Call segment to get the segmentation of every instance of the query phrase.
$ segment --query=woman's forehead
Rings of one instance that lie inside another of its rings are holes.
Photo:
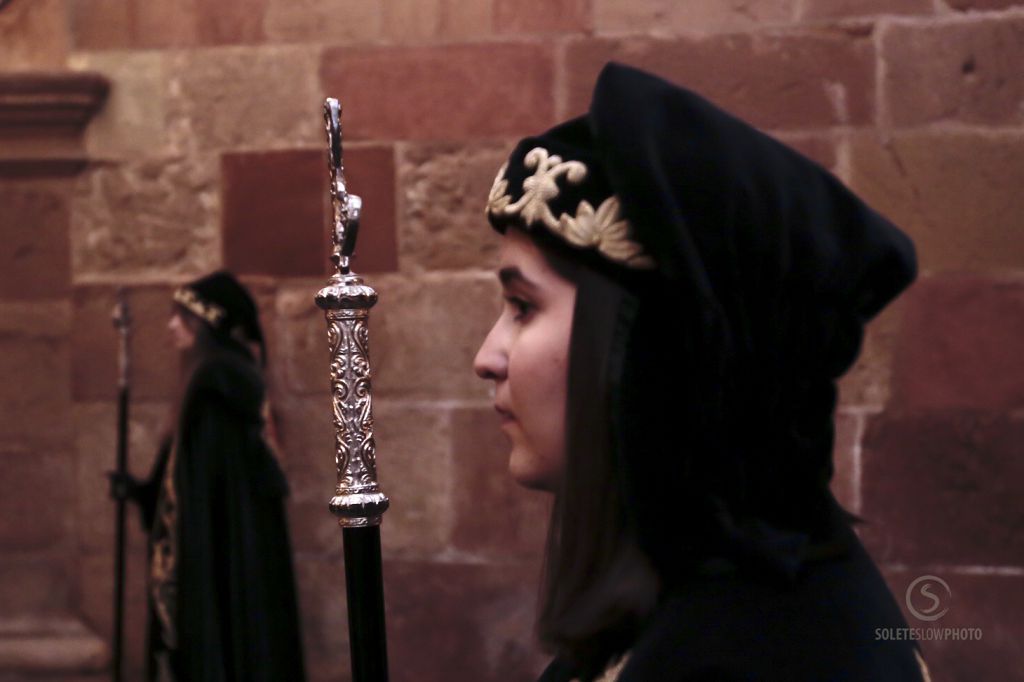
[[[540,249],[526,233],[516,229],[509,229],[502,238],[502,243],[497,271],[499,278],[503,283],[507,283],[514,278],[523,278],[538,285],[558,276],[548,263]]]

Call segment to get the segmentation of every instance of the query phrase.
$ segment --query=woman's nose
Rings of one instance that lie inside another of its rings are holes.
[[[473,365],[475,373],[481,378],[487,380],[500,380],[505,377],[507,366],[507,355],[503,346],[500,342],[499,325],[495,324],[483,342],[474,359]]]

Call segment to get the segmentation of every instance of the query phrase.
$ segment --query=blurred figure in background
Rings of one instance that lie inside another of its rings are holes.
[[[181,357],[181,378],[172,418],[151,474],[143,481],[113,476],[113,494],[137,502],[149,535],[147,678],[161,682],[298,681],[305,679],[293,568],[284,507],[288,486],[265,432],[269,422],[263,375],[265,347],[256,304],[248,291],[229,272],[217,271],[175,291],[168,331]]]

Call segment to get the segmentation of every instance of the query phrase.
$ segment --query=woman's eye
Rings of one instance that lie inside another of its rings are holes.
[[[514,319],[520,321],[528,317],[534,309],[533,304],[521,298],[513,296],[510,296],[505,299],[507,303],[511,308],[514,314]]]

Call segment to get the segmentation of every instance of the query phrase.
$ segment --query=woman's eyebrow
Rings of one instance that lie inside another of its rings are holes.
[[[508,266],[500,269],[497,274],[499,279],[503,286],[508,287],[515,284],[519,284],[531,289],[536,289],[537,285],[524,276],[518,267],[514,266]]]

